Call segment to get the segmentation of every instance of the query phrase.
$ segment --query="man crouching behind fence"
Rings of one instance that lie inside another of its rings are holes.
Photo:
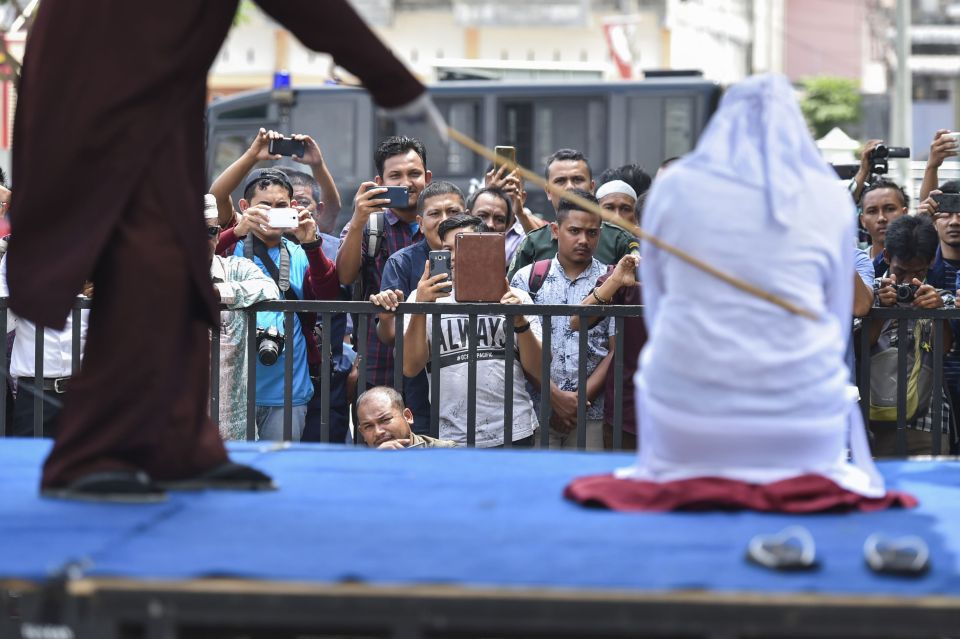
[[[225,258],[215,255],[220,229],[217,222],[217,204],[213,195],[206,194],[204,212],[210,256],[210,272],[215,291],[221,304],[226,306],[227,310],[221,310],[220,329],[219,409],[218,422],[222,439],[246,439],[247,350],[246,346],[247,328],[247,315],[237,311],[259,302],[279,299],[279,289],[276,283],[254,263],[246,258],[233,256]]]
[[[409,448],[452,448],[458,445],[453,441],[434,438],[417,434],[412,431],[414,420],[413,412],[404,405],[403,399],[399,392],[392,388],[384,386],[376,386],[361,394],[357,401],[358,430],[368,447],[386,450],[397,450]]]

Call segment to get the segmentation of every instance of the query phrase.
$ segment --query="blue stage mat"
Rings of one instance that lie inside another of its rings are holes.
[[[622,514],[582,508],[562,499],[562,488],[575,476],[609,471],[630,462],[632,455],[522,451],[428,450],[385,452],[331,446],[299,445],[271,453],[269,445],[232,444],[233,459],[254,464],[275,476],[282,488],[276,493],[174,493],[166,504],[146,506],[90,505],[39,499],[37,493],[40,464],[49,444],[30,440],[0,440],[0,578],[41,579],[71,560],[89,560],[88,576],[176,579],[223,577],[330,583],[346,581],[379,584],[448,584],[507,588],[540,587],[601,589],[851,593],[911,595],[960,595],[960,462],[909,462],[880,464],[889,484],[920,498],[918,509],[835,515],[792,516],[748,513]],[[816,538],[821,569],[814,573],[781,574],[752,566],[743,559],[749,538],[798,523],[808,527]],[[873,532],[921,535],[931,547],[932,571],[918,580],[876,576],[864,566],[862,543]]]

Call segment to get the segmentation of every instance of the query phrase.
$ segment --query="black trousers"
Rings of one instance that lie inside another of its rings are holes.
[[[18,392],[13,407],[13,435],[19,437],[34,437],[35,396],[34,381],[30,378],[18,378]],[[44,395],[44,400],[42,420],[42,436],[48,438],[54,437],[64,395],[47,390]]]

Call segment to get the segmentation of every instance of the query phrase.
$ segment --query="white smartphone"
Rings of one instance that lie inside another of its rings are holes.
[[[294,229],[298,227],[299,223],[299,215],[297,210],[292,208],[274,208],[267,211],[268,224],[271,228],[278,229]]]

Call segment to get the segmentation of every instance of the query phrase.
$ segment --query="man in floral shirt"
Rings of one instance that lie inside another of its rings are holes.
[[[553,316],[551,328],[551,398],[550,447],[573,448],[577,446],[577,405],[580,392],[586,393],[586,445],[588,449],[602,449],[603,394],[607,370],[611,359],[608,353],[609,337],[613,330],[613,321],[606,317],[588,331],[588,352],[579,353],[579,333],[571,328],[569,316]],[[528,292],[536,304],[577,304],[593,291],[595,280],[607,272],[607,267],[593,257],[601,232],[601,218],[593,213],[581,210],[567,200],[562,200],[557,209],[556,222],[551,223],[551,230],[558,243],[558,254],[549,261],[549,268],[541,283],[531,276],[539,263],[530,264],[517,271],[511,282],[512,287]],[[587,382],[585,390],[578,388],[578,370],[581,360],[587,368]],[[576,195],[596,203],[594,196],[584,190],[572,190]]]

